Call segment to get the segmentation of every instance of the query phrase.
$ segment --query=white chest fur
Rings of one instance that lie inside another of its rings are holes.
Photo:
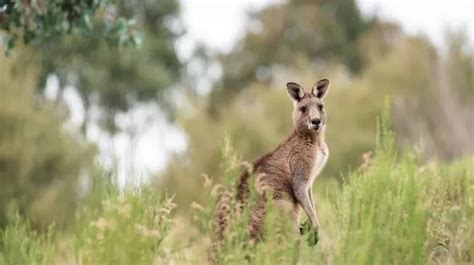
[[[319,149],[318,147],[315,151],[315,159],[310,175],[310,184],[312,185],[314,181],[324,167],[328,159],[329,153],[328,147],[324,142]]]

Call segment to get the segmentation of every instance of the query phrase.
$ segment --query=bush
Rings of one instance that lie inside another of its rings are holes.
[[[126,191],[122,194],[112,195],[104,199],[102,206],[99,210],[89,209],[83,212],[83,220],[78,224],[76,234],[77,238],[75,246],[76,253],[77,264],[152,264],[154,260],[167,255],[161,250],[161,244],[171,228],[172,221],[170,217],[171,212],[176,206],[168,196],[161,197],[148,188],[142,188],[134,190]]]
[[[233,212],[228,216],[229,228],[225,238],[213,247],[217,250],[216,259],[218,264],[241,264],[251,260],[253,264],[289,264],[298,251],[302,252],[299,258],[300,264],[311,264],[323,262],[329,264],[456,264],[472,262],[472,248],[474,244],[474,229],[471,221],[474,217],[474,192],[473,157],[447,165],[434,161],[423,163],[415,151],[397,152],[395,138],[386,115],[379,123],[379,130],[374,157],[367,160],[365,165],[346,176],[347,182],[339,189],[327,190],[327,197],[317,200],[319,215],[322,220],[322,236],[320,244],[315,247],[310,247],[303,243],[300,251],[295,246],[295,240],[291,224],[284,222],[281,215],[272,212],[266,217],[263,242],[257,245],[249,244],[248,227],[251,204],[241,216]],[[234,185],[228,186],[233,181],[223,181],[224,186],[217,185],[206,194],[213,194],[213,200],[225,198],[231,210],[236,207],[233,199]],[[210,208],[196,207],[198,214],[195,218],[201,224],[207,224],[202,232],[215,241],[212,223],[215,203]],[[223,179],[234,178],[239,175],[235,168],[236,157],[229,154],[228,148],[224,148],[224,164]],[[212,188],[207,179],[207,188]]]
[[[40,235],[31,229],[29,223],[23,220],[17,212],[13,216],[8,227],[2,231],[0,231],[0,264],[28,264],[32,265],[47,264],[51,264],[55,254],[52,234],[52,230],[49,230],[48,234],[44,235]]]
[[[188,216],[177,216],[172,219],[170,212],[176,206],[170,197],[160,196],[147,187],[119,191],[113,183],[105,182],[98,186],[95,196],[75,218],[76,230],[60,233],[51,230],[47,235],[37,234],[30,229],[28,223],[17,215],[0,234],[0,264],[205,264],[208,259],[205,254],[210,253],[217,264],[432,264],[469,264],[473,262],[474,230],[472,223],[474,219],[474,157],[446,164],[435,161],[423,162],[414,151],[398,152],[395,147],[394,135],[389,129],[389,123],[384,119],[380,122],[376,148],[373,158],[366,157],[365,164],[345,177],[346,181],[341,187],[316,185],[316,201],[321,223],[321,240],[315,247],[307,245],[304,238],[298,246],[293,227],[287,216],[277,211],[270,200],[261,243],[255,244],[250,241],[248,227],[250,215],[255,204],[255,194],[251,195],[248,207],[241,213],[234,211],[236,204],[234,197],[236,179],[241,164],[227,141],[223,149],[221,169],[222,184],[213,184],[209,177],[204,177],[206,190],[204,203],[193,203],[193,222],[188,222]],[[225,201],[230,213],[225,217],[228,227],[221,241],[216,239],[215,212],[219,202]]]
[[[52,223],[64,227],[69,223],[74,215],[80,191],[80,181],[84,182],[86,176],[93,167],[93,159],[95,152],[94,147],[79,140],[64,124],[64,117],[57,113],[58,109],[37,96],[34,91],[37,72],[35,67],[29,65],[23,59],[14,57],[6,58],[0,57],[0,189],[0,227],[4,227],[7,223],[7,210],[10,205],[14,205],[18,210],[20,214],[26,216],[30,219],[33,226],[45,228]]]
[[[474,182],[472,157],[446,166],[434,161],[423,164],[415,152],[404,152],[397,154],[394,142],[394,135],[389,129],[389,124],[385,118],[380,123],[378,140],[374,158],[365,166],[349,175],[348,182],[344,184],[340,193],[333,195],[329,199],[331,209],[321,214],[326,237],[321,240],[329,251],[320,257],[337,264],[459,264],[472,262],[474,241],[473,214]]]

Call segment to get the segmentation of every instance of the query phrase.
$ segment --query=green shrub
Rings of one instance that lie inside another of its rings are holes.
[[[386,119],[381,119],[374,158],[367,157],[365,164],[345,177],[346,181],[341,187],[319,180],[315,188],[316,202],[321,224],[321,238],[317,246],[307,246],[305,237],[298,245],[293,225],[286,214],[282,214],[268,199],[268,210],[264,225],[262,241],[256,244],[251,242],[248,228],[250,216],[256,204],[256,194],[252,193],[247,207],[240,213],[236,212],[235,185],[242,164],[231,147],[230,142],[226,139],[222,154],[221,184],[213,184],[209,177],[204,177],[205,199],[201,204],[192,203],[193,216],[171,216],[170,212],[176,206],[170,197],[157,194],[146,186],[120,191],[114,183],[104,176],[92,188],[91,196],[75,219],[75,229],[57,232],[52,230],[46,235],[36,233],[30,229],[27,221],[16,215],[0,233],[0,264],[207,264],[209,255],[219,264],[441,264],[469,264],[473,263],[474,233],[474,156],[447,164],[436,161],[422,161],[414,151],[402,152],[397,150],[394,136]],[[227,229],[222,240],[216,239],[215,212],[223,199],[230,210]]]
[[[377,144],[374,157],[367,166],[349,174],[348,182],[343,185],[342,191],[330,198],[331,208],[329,212],[321,214],[328,238],[323,238],[330,247],[330,251],[321,257],[330,257],[335,264],[465,264],[472,263],[474,240],[473,216],[474,182],[472,158],[446,165],[435,161],[424,164],[418,160],[418,154],[411,152],[396,153],[394,136],[385,117],[380,123]]]
[[[17,212],[13,216],[8,225],[4,230],[0,231],[0,265],[21,264],[37,265],[42,264],[51,264],[53,260],[55,251],[53,242],[52,229],[46,234],[41,235],[32,230],[29,223],[23,220]]]
[[[78,227],[76,245],[76,256],[78,264],[152,264],[154,260],[166,255],[160,248],[162,242],[170,230],[172,223],[170,216],[171,212],[176,206],[168,196],[159,196],[147,187],[126,191],[122,194],[110,196],[104,200],[100,211],[87,211],[83,213],[86,217]]]
[[[295,247],[295,239],[292,227],[273,207],[265,221],[264,240],[256,245],[249,243],[248,226],[253,200],[241,215],[231,212],[229,219],[229,226],[226,236],[215,248],[217,264],[241,264],[250,262],[252,264],[290,264],[300,250],[299,264],[325,263],[330,264],[460,264],[472,262],[474,241],[474,229],[472,223],[474,219],[474,194],[473,157],[446,165],[436,161],[422,162],[419,154],[413,151],[400,152],[396,147],[395,138],[387,118],[388,110],[379,123],[379,129],[374,157],[367,160],[365,165],[346,176],[347,181],[342,187],[329,189],[325,198],[317,193],[317,204],[322,224],[322,239],[317,247],[309,247],[303,241],[299,249]],[[213,215],[216,205],[215,201],[225,196],[231,210],[235,208],[235,202],[233,198],[235,182],[238,173],[235,156],[226,146],[223,157],[222,177],[224,185],[211,186],[209,178],[206,181],[211,197],[207,202],[210,207],[195,207],[199,214],[194,218],[200,223],[201,231],[214,241]]]

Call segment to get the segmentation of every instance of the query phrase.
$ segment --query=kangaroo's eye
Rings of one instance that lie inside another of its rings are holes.
[[[306,111],[306,107],[304,106],[302,107],[300,107],[300,111],[303,113],[307,112]]]
[[[324,107],[322,104],[319,104],[318,107],[320,111],[323,111]]]

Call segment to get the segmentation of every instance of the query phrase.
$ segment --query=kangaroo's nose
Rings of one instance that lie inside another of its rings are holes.
[[[319,130],[321,124],[321,120],[319,119],[315,119],[311,120],[311,126],[313,130]]]
[[[321,120],[319,119],[313,119],[312,121],[311,119],[311,124],[315,127],[317,128],[318,127],[321,125]]]

